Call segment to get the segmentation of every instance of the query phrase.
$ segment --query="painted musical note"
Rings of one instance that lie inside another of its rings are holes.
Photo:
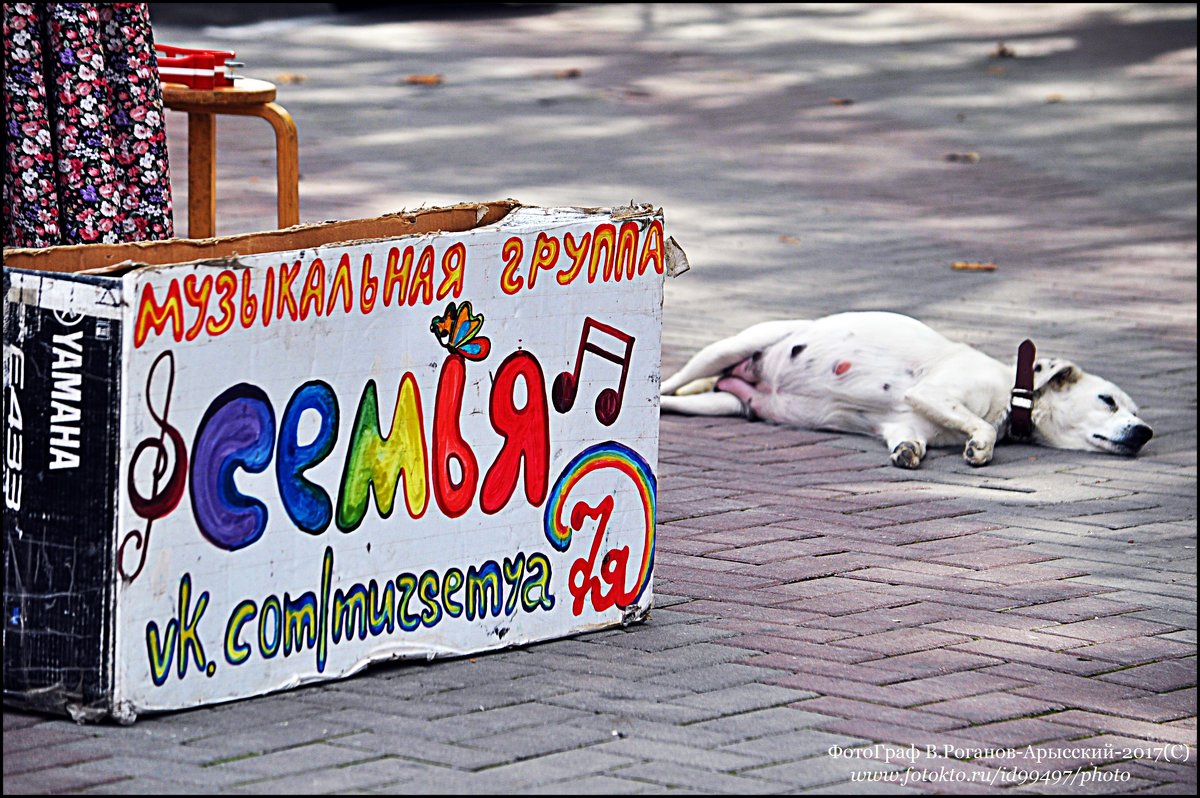
[[[145,565],[153,522],[171,513],[181,500],[185,486],[188,457],[185,442],[180,432],[167,422],[174,387],[175,369],[173,352],[167,351],[159,355],[149,369],[146,386],[146,403],[151,417],[159,427],[160,435],[146,438],[135,447],[128,470],[127,483],[130,506],[138,516],[146,520],[145,532],[134,529],[130,531],[118,547],[117,565],[122,577],[128,581],[136,579]],[[136,483],[136,472],[142,457],[153,452],[152,487],[148,497],[141,494]],[[157,369],[165,361],[168,367],[161,414],[156,410],[152,390]],[[130,571],[125,561],[127,547],[131,542],[138,553],[137,565]]]
[[[556,410],[564,414],[572,409],[578,393],[580,374],[585,354],[590,352],[621,366],[621,373],[617,389],[605,388],[598,394],[595,407],[597,419],[605,426],[613,425],[620,412],[635,338],[618,329],[587,316],[582,330],[573,372],[564,371],[557,376],[552,387],[552,400]],[[598,330],[624,343],[624,353],[619,355],[591,342],[590,335],[593,330]]]

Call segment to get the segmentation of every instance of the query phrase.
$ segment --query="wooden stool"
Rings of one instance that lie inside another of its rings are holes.
[[[257,116],[267,120],[275,130],[277,164],[278,225],[282,229],[299,223],[298,168],[298,139],[296,127],[289,112],[274,102],[277,87],[269,82],[247,78],[237,78],[233,86],[210,89],[194,89],[178,84],[162,83],[164,105],[170,109],[188,114],[188,234],[190,238],[206,238],[215,236],[216,186],[216,136],[215,115],[222,114]]]

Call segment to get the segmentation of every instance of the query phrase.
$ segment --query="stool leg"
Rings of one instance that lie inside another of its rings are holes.
[[[282,106],[272,102],[258,107],[254,113],[269,122],[274,129],[276,138],[277,164],[278,221],[280,228],[290,227],[299,223],[298,160],[298,136],[295,124],[291,116]]]
[[[190,238],[206,238],[215,236],[216,188],[216,153],[215,118],[213,114],[188,112],[188,234]]]

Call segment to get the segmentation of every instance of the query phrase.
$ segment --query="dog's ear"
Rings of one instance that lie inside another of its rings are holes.
[[[1040,392],[1048,388],[1052,390],[1060,390],[1078,381],[1083,375],[1082,371],[1074,364],[1069,361],[1052,358],[1040,358],[1035,361],[1034,368],[1034,392]]]

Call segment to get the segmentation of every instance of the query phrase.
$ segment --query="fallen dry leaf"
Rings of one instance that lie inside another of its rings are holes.
[[[439,85],[443,83],[443,76],[440,74],[414,74],[405,78],[405,83],[411,85],[425,85],[430,86],[435,85]]]
[[[950,153],[945,156],[945,160],[949,162],[973,164],[979,162],[981,156],[976,152],[967,152],[965,153]]]
[[[306,75],[299,73],[294,73],[286,72],[275,75],[273,79],[275,83],[283,85],[304,83],[307,79]]]
[[[996,264],[988,262],[953,262],[951,266],[953,270],[968,271],[996,271]]]
[[[1007,75],[1007,68],[1003,66],[992,66],[987,69],[988,74],[993,76],[1000,77]]]
[[[787,235],[780,235],[778,240],[782,243],[793,245],[798,245],[802,243],[800,239],[796,237]]]
[[[574,79],[582,76],[582,70],[575,68],[568,68],[566,69],[560,70],[554,73],[554,77],[557,79]]]
[[[848,106],[853,105],[855,101],[849,98],[833,97],[829,97],[829,104],[836,106]]]
[[[1051,93],[1046,96],[1045,102],[1049,104],[1060,103],[1065,102],[1065,96],[1059,93]]]

